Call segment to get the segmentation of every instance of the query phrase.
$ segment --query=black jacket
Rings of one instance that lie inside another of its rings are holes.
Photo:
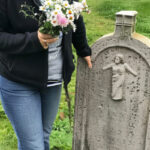
[[[48,73],[48,51],[42,48],[37,36],[38,24],[36,21],[30,18],[25,18],[23,14],[19,13],[21,6],[24,2],[35,7],[35,12],[40,12],[38,7],[40,4],[38,0],[0,0],[0,74],[5,77],[13,81],[19,82],[27,84],[31,86],[39,87],[41,88],[46,87],[47,83]],[[65,87],[70,82],[71,76],[74,69],[72,50],[72,42],[76,50],[78,55],[82,57],[91,55],[91,50],[87,43],[86,36],[85,28],[82,16],[75,22],[77,29],[75,33],[71,31],[67,34],[63,35],[62,49],[63,53],[63,76]]]

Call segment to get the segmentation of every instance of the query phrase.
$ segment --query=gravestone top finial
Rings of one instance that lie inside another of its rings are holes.
[[[122,36],[131,36],[134,31],[135,27],[136,19],[136,15],[139,14],[135,11],[119,11],[121,12],[117,12],[116,15],[116,28],[115,35]]]
[[[138,14],[137,11],[119,11],[121,12],[117,12],[116,15],[116,16],[120,15],[118,16],[129,16],[130,17],[131,16],[132,17],[137,15]]]

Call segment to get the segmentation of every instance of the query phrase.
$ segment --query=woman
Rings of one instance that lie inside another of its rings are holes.
[[[30,5],[35,7],[35,12],[39,13],[39,9],[40,1],[38,0],[0,0],[0,76],[0,88],[2,99],[2,104],[7,115],[14,129],[17,136],[19,150],[49,150],[49,137],[52,127],[52,125],[55,119],[58,108],[61,92],[62,79],[64,82],[64,87],[67,88],[67,86],[70,81],[72,73],[74,69],[72,50],[71,42],[76,49],[79,56],[84,57],[90,69],[92,66],[90,57],[91,51],[87,43],[84,23],[82,17],[75,21],[77,28],[76,33],[71,31],[67,34],[60,35],[59,38],[52,38],[51,35],[43,34],[38,31],[38,23],[34,20],[29,18],[25,18],[23,14],[19,13],[22,4],[25,2]],[[54,60],[51,55],[59,53]]]

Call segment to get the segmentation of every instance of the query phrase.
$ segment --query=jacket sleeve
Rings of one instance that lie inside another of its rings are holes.
[[[76,50],[78,55],[82,57],[89,56],[91,55],[91,49],[88,44],[86,36],[86,31],[85,26],[83,21],[83,17],[81,15],[78,20],[74,20],[76,21],[74,22],[76,26],[76,28],[77,28],[75,32],[73,32],[72,41],[73,44]]]
[[[13,34],[8,32],[9,27],[9,23],[7,15],[6,6],[6,0],[0,0],[0,52],[8,54],[27,54],[36,52],[44,50],[40,43],[40,41],[38,39],[37,32],[31,32],[21,33]]]

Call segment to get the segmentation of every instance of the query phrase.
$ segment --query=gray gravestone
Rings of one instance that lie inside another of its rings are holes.
[[[79,57],[78,62],[76,90],[75,113],[74,135],[73,144],[73,150],[150,150],[150,40],[143,36],[134,32],[135,24],[135,20],[137,12],[133,11],[122,11],[116,14],[116,28],[114,33],[100,38],[92,47],[92,56],[93,66],[92,70],[89,70],[84,60]]]

